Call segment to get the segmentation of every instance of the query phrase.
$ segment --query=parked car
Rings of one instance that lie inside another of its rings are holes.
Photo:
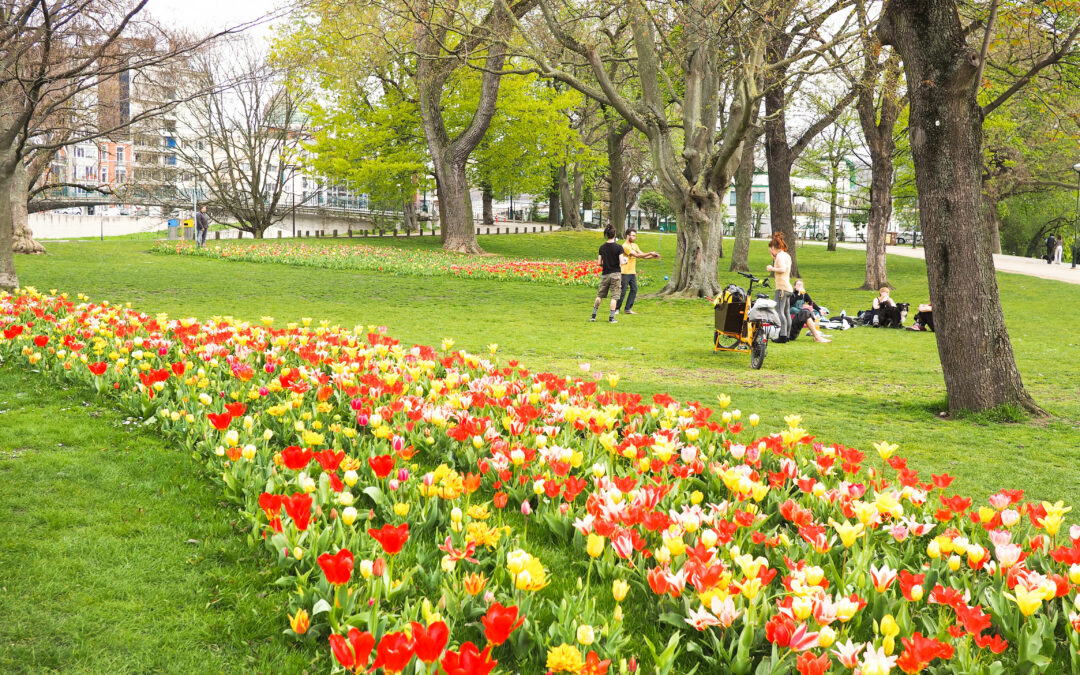
[[[900,232],[897,238],[897,243],[901,245],[912,243],[914,241],[915,244],[923,244],[923,237],[921,232],[910,231]]]

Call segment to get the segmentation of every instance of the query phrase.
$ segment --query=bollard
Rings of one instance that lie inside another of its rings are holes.
[[[278,230],[277,233],[277,238],[282,238],[283,234],[284,233],[280,230]]]
[[[348,232],[348,237],[351,238],[353,237],[353,231],[350,225]]]
[[[338,230],[337,229],[333,229],[335,230],[332,230],[332,234],[333,238],[337,238],[338,234]]]
[[[519,228],[515,226],[514,231],[515,234],[518,234],[519,232]]]

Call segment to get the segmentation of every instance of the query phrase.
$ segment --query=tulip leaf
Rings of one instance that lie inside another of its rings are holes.
[[[315,604],[312,610],[312,616],[316,616],[323,613],[330,612],[332,608],[330,604],[324,599],[319,599]]]
[[[377,506],[381,506],[384,502],[385,498],[382,490],[378,486],[372,485],[363,489],[363,493],[373,500],[374,504]]]

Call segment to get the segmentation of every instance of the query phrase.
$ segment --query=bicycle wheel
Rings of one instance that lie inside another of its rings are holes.
[[[740,343],[739,338],[724,334],[717,330],[714,330],[714,348],[723,349],[735,349]]]
[[[765,333],[765,326],[759,323],[754,325],[754,331],[751,343],[751,367],[754,369],[761,369],[767,352],[767,339]]]

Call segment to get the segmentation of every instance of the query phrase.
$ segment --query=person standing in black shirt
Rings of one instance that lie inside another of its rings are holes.
[[[598,263],[602,265],[601,278],[590,321],[595,321],[598,309],[603,298],[610,295],[609,323],[616,323],[615,315],[616,307],[621,291],[621,268],[628,260],[624,253],[623,247],[616,242],[616,230],[614,226],[610,225],[605,228],[604,234],[607,241],[599,247]]]

